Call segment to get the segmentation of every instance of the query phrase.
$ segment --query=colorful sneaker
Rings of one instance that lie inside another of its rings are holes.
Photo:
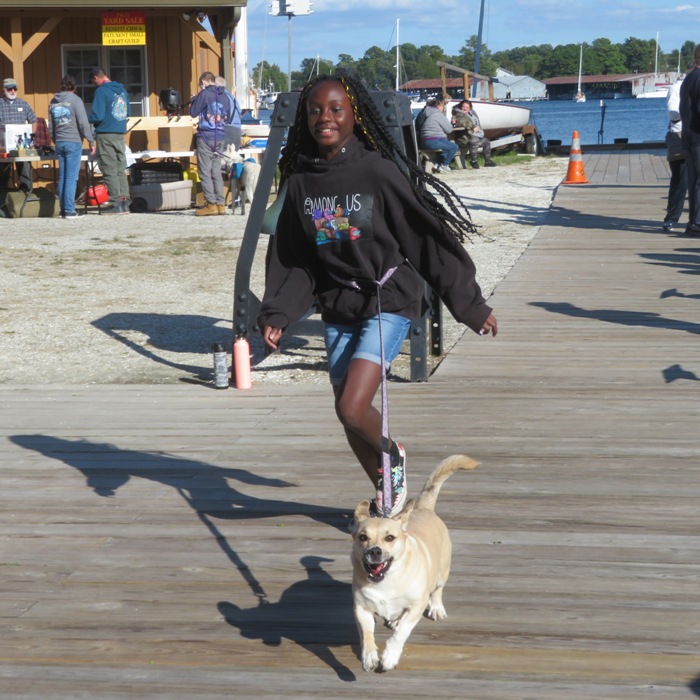
[[[407,497],[406,464],[406,453],[402,445],[396,443],[398,454],[397,458],[392,457],[391,464],[392,492],[393,501],[390,512],[388,517],[394,517],[401,512],[406,503]],[[383,516],[384,511],[383,506],[383,481],[382,468],[380,468],[376,499],[376,509],[380,517]]]

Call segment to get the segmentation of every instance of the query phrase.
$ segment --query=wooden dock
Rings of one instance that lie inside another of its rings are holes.
[[[700,698],[700,284],[700,240],[660,231],[669,177],[662,151],[583,154],[589,185],[559,187],[548,220],[492,298],[501,331],[496,339],[465,335],[427,384],[391,383],[391,431],[407,445],[409,486],[413,493],[441,457],[462,451],[482,462],[478,471],[453,475],[437,502],[454,542],[453,571],[445,592],[446,622],[420,621],[395,672],[368,675],[360,669],[351,607],[348,517],[358,500],[371,495],[342,438],[328,386],[255,386],[251,391],[217,391],[199,386],[1,386],[0,641],[0,695],[8,700],[282,698],[466,698],[470,700]]]

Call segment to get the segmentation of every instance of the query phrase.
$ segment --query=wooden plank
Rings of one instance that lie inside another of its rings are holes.
[[[496,339],[464,335],[426,384],[390,383],[392,433],[406,442],[412,494],[443,455],[464,451],[482,462],[475,473],[453,475],[443,488],[437,507],[451,531],[454,550],[452,574],[445,591],[446,622],[420,621],[396,672],[366,675],[360,671],[351,608],[348,519],[353,506],[372,491],[346,447],[327,386],[255,386],[247,392],[213,392],[202,386],[0,386],[0,573],[0,617],[4,624],[0,685],[7,697],[105,698],[344,697],[525,699],[689,697],[698,686],[697,624],[700,539],[697,533],[697,382],[700,376],[697,342],[700,320],[693,281],[698,255],[690,241],[658,231],[663,207],[663,155],[598,154],[585,157],[590,186],[560,187],[546,223],[492,297],[501,332]],[[605,184],[616,173],[625,183]]]

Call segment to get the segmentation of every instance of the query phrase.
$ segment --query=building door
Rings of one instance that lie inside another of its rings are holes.
[[[63,46],[63,56],[64,74],[73,75],[77,84],[76,92],[83,100],[89,113],[96,87],[90,81],[90,75],[93,68],[97,66],[102,67],[110,78],[123,84],[129,96],[132,116],[148,116],[148,101],[147,96],[145,46],[117,47],[88,46]]]

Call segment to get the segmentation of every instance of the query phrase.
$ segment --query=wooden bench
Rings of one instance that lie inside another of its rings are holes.
[[[439,155],[445,152],[441,149],[425,149],[421,148],[419,151],[419,156],[422,167],[427,172],[431,171],[434,172],[439,162]]]
[[[434,171],[439,161],[439,156],[444,151],[440,149],[421,149],[419,151],[419,156],[423,169],[427,172],[430,168]],[[456,170],[466,169],[467,163],[471,160],[469,148],[465,146],[462,146],[452,161]],[[482,152],[483,148],[480,145],[477,151]]]

